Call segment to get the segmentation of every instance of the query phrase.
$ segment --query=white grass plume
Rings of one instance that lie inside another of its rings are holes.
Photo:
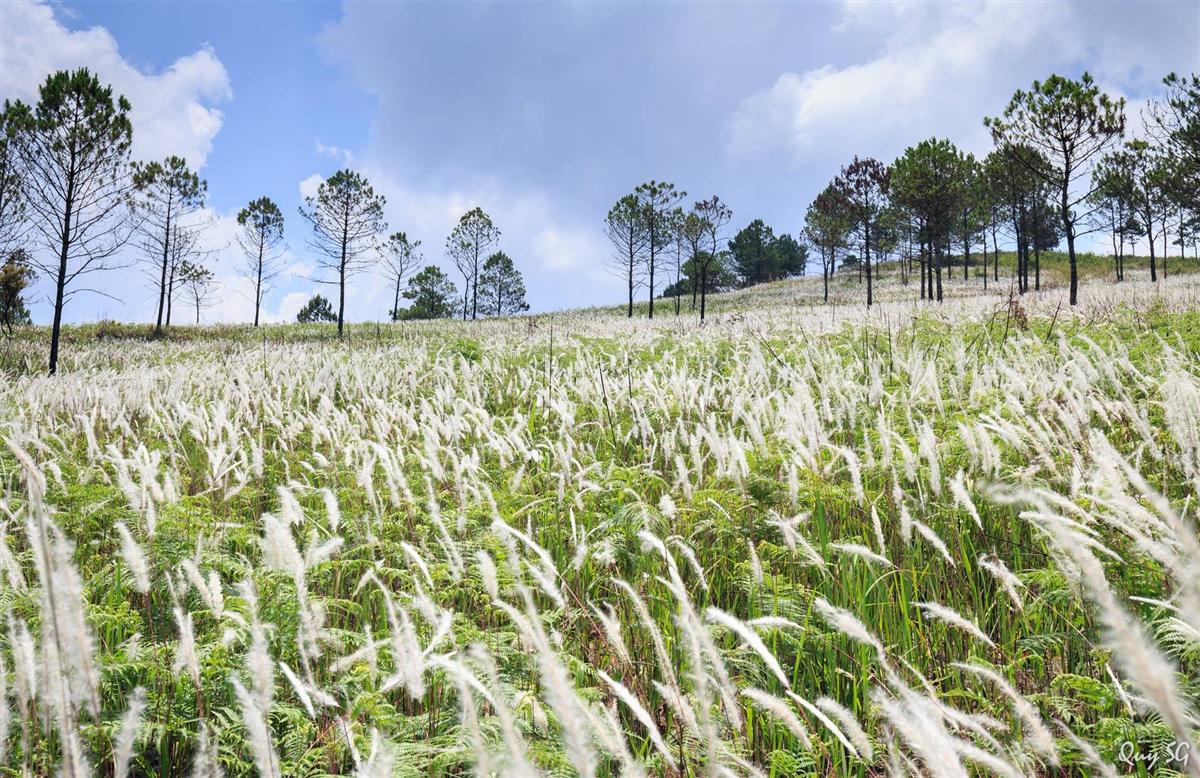
[[[1054,737],[1033,705],[998,673],[991,669],[977,664],[953,663],[953,667],[978,676],[987,680],[995,686],[1012,702],[1013,708],[1025,731],[1026,739],[1032,747],[1053,765],[1058,765],[1059,759]]]
[[[828,697],[819,697],[816,702],[816,706],[821,710],[837,721],[841,729],[853,744],[860,757],[866,762],[870,762],[873,757],[873,750],[870,741],[865,732],[853,714],[847,709],[836,701]]]
[[[811,714],[837,738],[851,755],[857,758],[863,758],[859,751],[837,724],[819,708],[793,692],[788,692],[788,696]]]
[[[790,688],[791,684],[775,656],[754,631],[739,619],[715,607],[708,607],[705,612],[706,620],[730,630],[745,642],[762,660],[785,688]]]
[[[751,687],[740,689],[740,694],[750,700],[757,706],[781,722],[800,742],[805,750],[811,751],[813,747],[808,730],[786,702],[765,691]]]
[[[493,600],[499,599],[499,586],[496,566],[490,555],[485,550],[479,549],[476,554],[481,579],[485,590]]]
[[[1023,610],[1024,604],[1021,592],[1025,587],[1023,583],[1007,566],[997,555],[981,555],[978,560],[979,566],[990,573],[997,581],[1013,603],[1015,608],[1019,611]]]
[[[707,592],[709,589],[704,570],[695,554],[694,550],[689,546],[680,538],[673,537],[668,540],[672,545],[680,551],[692,569],[703,591]]]
[[[927,620],[936,620],[967,633],[990,647],[995,647],[995,643],[982,630],[976,623],[948,607],[937,603],[927,602],[917,602],[915,603]]]
[[[148,593],[150,588],[147,563],[143,552],[124,523],[118,521],[115,526],[121,539],[121,553],[123,560],[133,576],[136,590],[143,594]]]
[[[950,554],[945,543],[935,531],[921,521],[913,519],[910,523],[924,539],[937,550],[945,562],[951,567],[956,567],[956,563]]]
[[[762,585],[764,578],[764,573],[763,568],[752,539],[747,539],[752,580],[758,585]]]
[[[981,518],[964,482],[964,472],[960,469],[955,476],[950,479],[949,484],[952,496],[956,504],[960,505],[971,517],[974,522],[979,529],[983,529]]]
[[[1120,778],[1117,769],[1110,763],[1103,759],[1092,744],[1076,735],[1065,723],[1058,721],[1058,728],[1081,754],[1089,765],[1096,770],[1096,774],[1102,778]]]
[[[879,553],[882,555],[886,554],[887,549],[886,542],[882,526],[878,512],[874,504],[871,505],[871,512],[872,526]]]
[[[675,758],[665,742],[653,718],[636,697],[624,685],[610,677],[601,669],[597,668],[596,672],[608,685],[613,694],[622,701],[646,730],[651,741],[659,751],[670,766],[674,767],[676,763]]]
[[[903,690],[899,699],[890,698],[877,688],[872,694],[872,700],[893,728],[920,759],[931,778],[968,778],[968,773],[959,758],[955,740],[946,731],[936,706],[909,690]]]
[[[592,606],[592,612],[600,623],[610,646],[619,659],[627,665],[631,665],[632,661],[623,638],[620,620],[610,604],[605,603],[601,606]]]
[[[235,676],[231,676],[230,681],[240,706],[244,726],[258,772],[264,778],[282,778],[278,768],[279,758],[273,747],[263,711],[259,710],[253,697],[250,693]]]
[[[829,543],[830,548],[834,549],[844,554],[859,558],[871,564],[875,564],[889,568],[893,567],[892,562],[888,559],[880,554],[874,552],[864,545],[852,543]]]
[[[146,705],[146,693],[142,687],[137,687],[130,696],[128,706],[122,717],[120,728],[114,743],[114,778],[125,778],[128,774],[129,764],[132,757],[133,747]]]
[[[855,615],[844,609],[834,606],[823,598],[817,597],[813,603],[813,607],[816,612],[830,627],[860,643],[874,648],[880,658],[886,661],[886,653],[882,644]]]
[[[223,771],[220,765],[216,744],[213,742],[206,722],[201,721],[199,735],[194,753],[189,778],[223,778]]]

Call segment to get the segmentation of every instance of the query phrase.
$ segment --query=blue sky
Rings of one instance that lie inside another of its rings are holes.
[[[134,102],[135,157],[184,153],[208,181],[212,246],[228,244],[234,213],[250,199],[269,194],[286,212],[291,274],[281,279],[266,305],[270,318],[289,319],[315,288],[297,206],[320,178],[347,164],[362,171],[388,199],[388,223],[422,240],[425,260],[451,270],[443,254],[444,239],[462,211],[481,204],[502,230],[501,244],[524,272],[534,311],[620,301],[622,285],[605,270],[604,214],[613,201],[645,179],[672,180],[696,198],[718,194],[733,207],[735,229],[760,216],[778,231],[798,233],[808,201],[854,153],[889,160],[925,136],[947,137],[980,154],[990,146],[980,119],[1001,111],[1012,91],[1052,72],[1092,72],[1106,89],[1129,98],[1133,115],[1168,70],[1200,71],[1200,4],[851,2],[821,3],[132,3],[0,3],[0,97],[30,99],[48,71],[83,65],[97,71]],[[151,293],[137,269],[124,269],[89,282],[115,298],[83,294],[71,302],[67,319],[148,319]],[[205,314],[208,320],[247,320],[251,312],[235,246],[218,253],[214,267],[223,286],[220,302]],[[354,320],[382,319],[391,299],[377,277],[363,276],[352,281],[349,310]],[[38,301],[34,319],[45,321],[48,307]]]

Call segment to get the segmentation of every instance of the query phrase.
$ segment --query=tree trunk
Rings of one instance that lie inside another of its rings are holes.
[[[1078,271],[1077,258],[1075,250],[1075,233],[1073,221],[1070,216],[1069,205],[1069,192],[1067,182],[1071,180],[1071,166],[1069,156],[1065,165],[1065,178],[1061,188],[1060,197],[1061,214],[1064,226],[1064,231],[1067,239],[1070,271],[1070,284],[1069,303],[1073,306],[1078,304]],[[1035,245],[1037,236],[1035,234],[1034,239]]]
[[[942,251],[935,252],[937,293],[937,302],[941,303],[943,300],[942,273]]]
[[[1025,219],[1025,204],[1021,201],[1015,220],[1015,232],[1017,243],[1017,284],[1019,294],[1024,294],[1027,287],[1027,237],[1024,229]]]
[[[923,260],[923,282],[925,289],[923,296],[925,300],[932,301],[934,296],[933,277],[933,255],[934,249],[932,240],[927,240],[925,246],[925,252]]]
[[[338,321],[338,335],[339,339],[343,337],[344,317],[345,287],[345,266],[344,261],[339,269],[339,298]]]
[[[873,285],[871,261],[870,250],[870,241],[869,224],[864,227],[864,249],[866,269],[867,289],[867,305],[869,309],[873,302]]]
[[[1155,243],[1153,235],[1152,222],[1147,213],[1147,233],[1150,256],[1150,264],[1151,278],[1152,282],[1157,282],[1158,278],[1156,263],[1155,247]]]
[[[695,275],[697,268],[698,262],[695,251],[692,259],[693,267],[690,275],[691,297],[691,310],[695,311],[696,307],[698,290]]]
[[[633,314],[635,260],[633,248],[630,246],[628,280],[628,309],[627,314],[628,318],[632,318]]]
[[[650,234],[649,277],[648,300],[648,318],[653,320],[654,310],[655,267],[656,261],[656,255],[654,245],[655,236],[652,226]]]
[[[829,278],[831,270],[832,258],[827,262],[823,251],[822,263],[824,294],[824,302],[828,304],[829,294]]]
[[[164,235],[163,250],[160,280],[160,290],[156,323],[154,332],[156,336],[162,333],[164,309],[164,300],[166,293],[168,258],[170,240],[171,214],[172,201],[170,194],[167,207],[166,227]]]
[[[173,302],[174,282],[176,270],[174,263],[171,263],[168,277],[166,303],[166,311],[164,327],[170,328],[172,314]]]
[[[707,263],[701,264],[700,283],[700,319],[702,323],[705,319],[706,309]]]
[[[1114,227],[1111,237],[1113,248],[1113,254],[1115,279],[1118,283],[1120,280],[1120,248],[1118,245],[1118,239],[1119,235],[1117,231]],[[1116,222],[1114,219],[1114,225]]]
[[[920,300],[926,300],[926,255],[925,257],[926,245],[923,237],[920,242],[919,253],[920,289]]]
[[[255,289],[255,305],[254,326],[256,329],[259,325],[262,294],[262,276],[263,266],[264,246],[260,236],[260,242],[257,267]]]
[[[68,193],[66,197],[61,242],[59,267],[56,282],[55,299],[48,373],[51,375],[56,375],[58,357],[68,260],[70,244],[71,221],[72,221],[74,178],[70,177],[68,185]]]
[[[998,283],[999,279],[999,253],[995,225],[993,225],[992,233],[993,241],[993,281]]]
[[[1168,247],[1167,218],[1164,214],[1163,225],[1163,238],[1164,248],[1162,260],[1162,275],[1164,280],[1168,277],[1167,262],[1169,254]]]
[[[678,248],[678,243],[676,243],[676,267],[675,290],[675,314],[678,318],[681,308],[681,290],[680,286],[681,280],[681,259]]]
[[[1033,212],[1034,230],[1033,240],[1034,262],[1035,284],[1035,290],[1040,292],[1040,245],[1039,241],[1040,231],[1040,218],[1038,209],[1036,207]]]
[[[968,234],[964,233],[964,241],[963,239],[964,248],[963,281],[969,281],[970,249],[970,238]]]
[[[472,300],[471,311],[471,316],[472,320],[477,320],[478,304],[478,280],[479,258],[479,246],[477,241],[473,252],[474,261],[472,267],[472,278],[470,287]]]

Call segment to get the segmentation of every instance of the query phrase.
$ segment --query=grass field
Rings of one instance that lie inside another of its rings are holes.
[[[1085,282],[1078,309],[1065,306],[1058,268],[1047,262],[1047,290],[1010,302],[1007,286],[948,281],[945,304],[921,303],[891,277],[869,313],[853,278],[838,279],[832,305],[818,304],[819,281],[782,282],[718,297],[703,328],[692,315],[629,320],[609,309],[493,321],[354,326],[343,344],[322,327],[186,328],[155,342],[119,325],[69,329],[59,377],[40,376],[45,347],[36,330],[3,345],[0,574],[0,773],[16,775],[647,775],[1198,775],[1200,676],[1200,276]]]

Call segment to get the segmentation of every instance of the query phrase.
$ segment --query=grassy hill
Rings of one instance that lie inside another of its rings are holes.
[[[158,341],[132,325],[69,327],[60,376],[41,376],[45,333],[34,330],[4,344],[9,378],[0,384],[0,601],[5,718],[0,773],[50,775],[72,758],[110,774],[127,748],[134,776],[175,775],[219,765],[225,776],[426,775],[880,775],[898,762],[932,774],[1101,775],[1127,754],[1158,754],[1144,774],[1177,775],[1200,685],[1200,560],[1195,509],[1200,490],[1200,274],[1084,284],[1079,307],[1068,308],[1051,262],[1045,291],[1013,301],[1004,286],[949,280],[944,304],[923,303],[885,270],[878,304],[867,311],[856,279],[839,276],[831,305],[818,303],[820,279],[791,280],[717,296],[704,327],[692,316],[629,319],[613,308],[484,321],[354,325],[345,343],[320,326],[180,327]]]

